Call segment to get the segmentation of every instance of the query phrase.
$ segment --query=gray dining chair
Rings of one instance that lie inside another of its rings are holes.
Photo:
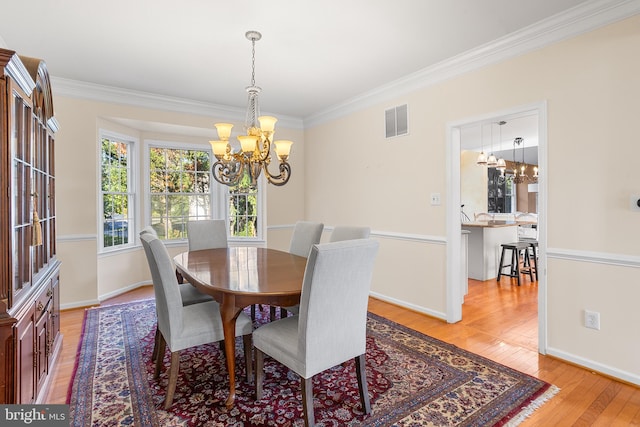
[[[189,251],[201,250],[206,249],[224,248],[228,247],[226,224],[224,219],[212,219],[208,220],[187,221],[187,232]]]
[[[213,301],[212,297],[199,291],[193,286],[190,284],[181,284],[181,275],[178,281],[180,283],[179,290],[182,303],[184,306],[205,302]],[[160,332],[158,328],[156,328],[156,333],[154,339],[154,346],[152,354],[152,361],[156,361],[159,346]],[[158,238],[156,231],[151,226],[147,226],[139,233],[140,237],[145,234]],[[176,271],[176,277],[178,277],[178,273]],[[147,250],[145,247],[145,254]]]
[[[362,226],[335,226],[331,233],[329,241],[332,242],[347,240],[360,239],[365,239],[369,238],[370,234],[370,228]]]
[[[370,235],[370,228],[362,226],[335,226],[330,236],[329,242],[359,239],[367,239]],[[281,313],[281,317],[287,317],[287,311],[295,315],[299,313],[299,305],[294,306],[284,307],[285,312]]]
[[[157,328],[160,332],[158,351],[155,368],[154,377],[158,379],[162,366],[164,353],[167,345],[171,352],[169,376],[164,406],[165,410],[171,407],[177,382],[180,362],[180,351],[192,347],[224,340],[224,336],[219,304],[213,301],[184,306],[181,301],[178,283],[174,273],[175,268],[164,244],[158,239],[149,234],[142,234],[141,239],[152,275],[158,319]],[[252,374],[251,337],[253,327],[251,320],[246,314],[240,313],[236,321],[236,336],[243,336],[246,371],[249,379]],[[234,357],[234,354],[228,355],[225,357]]]
[[[365,364],[367,308],[374,263],[379,244],[376,240],[360,239],[314,245],[308,258],[301,293],[300,314],[271,322],[256,329],[253,334],[256,365],[256,399],[261,400],[263,393],[264,354],[268,355],[300,376],[305,425],[314,426],[312,377],[317,374],[351,359],[355,360],[362,410],[366,415],[371,412],[366,379]]]
[[[291,239],[289,252],[293,254],[307,258],[311,249],[312,245],[319,243],[321,238],[324,227],[323,223],[304,221],[299,221],[295,224]]]
[[[289,253],[307,258],[312,246],[319,243],[321,239],[324,227],[323,223],[304,221],[299,221],[295,224],[291,239]],[[298,306],[281,307],[280,314],[282,318],[286,317],[288,312],[291,312],[297,315],[298,310]],[[270,312],[270,319],[275,321],[275,307],[272,306]]]

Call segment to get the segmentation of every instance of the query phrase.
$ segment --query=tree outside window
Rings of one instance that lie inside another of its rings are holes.
[[[134,223],[132,220],[134,216],[133,203],[131,164],[131,142],[121,141],[115,139],[103,137],[101,141],[101,189],[103,225],[102,234],[102,245],[105,249],[128,245],[132,241],[131,237],[132,229],[129,225]]]
[[[150,163],[149,180],[151,224],[161,239],[186,239],[186,225],[188,221],[211,218],[210,167],[209,153],[205,151],[159,147],[150,147],[149,152]]]
[[[257,188],[252,188],[249,175],[246,171],[240,183],[235,186],[229,188],[229,218],[231,234],[234,237],[248,237],[255,238],[258,234],[258,192]]]

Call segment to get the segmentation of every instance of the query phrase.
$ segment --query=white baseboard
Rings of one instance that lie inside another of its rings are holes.
[[[630,383],[635,385],[640,386],[640,377],[636,374],[620,370],[598,362],[571,354],[553,347],[547,347],[547,355],[549,355],[561,359],[589,370],[592,370],[598,373]]]
[[[98,305],[107,299],[115,297],[135,289],[145,286],[150,285],[149,281],[143,281],[141,282],[135,283],[127,286],[105,294],[99,295],[98,299],[92,300],[79,301],[68,304],[61,304],[61,310],[71,309],[75,308],[88,307]]]
[[[446,321],[446,314],[444,313],[432,310],[401,300],[389,297],[385,295],[374,292],[370,292],[370,296],[383,301],[421,313]]]

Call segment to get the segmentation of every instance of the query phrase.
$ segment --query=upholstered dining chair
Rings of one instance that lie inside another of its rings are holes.
[[[329,241],[332,242],[347,240],[360,239],[364,239],[369,238],[370,234],[370,228],[362,226],[335,226],[331,233]]]
[[[304,221],[299,221],[295,224],[290,243],[289,252],[293,254],[307,258],[313,245],[319,243],[321,238],[324,227],[323,223]]]
[[[323,223],[304,221],[297,221],[291,238],[289,252],[293,254],[307,258],[312,246],[319,243],[321,239],[324,227]],[[287,317],[287,312],[291,312],[297,314],[298,310],[298,306],[282,307],[280,308],[281,318]],[[271,306],[270,315],[271,320],[275,320],[275,307]]]
[[[359,239],[314,245],[309,255],[303,281],[300,306],[300,314],[271,322],[256,329],[253,336],[256,365],[256,399],[262,399],[263,385],[264,353],[300,375],[305,426],[314,426],[312,376],[351,359],[355,360],[362,409],[365,414],[371,413],[365,370],[366,330],[368,298],[375,259],[379,245],[377,241],[369,239]]]
[[[330,236],[329,241],[330,242],[359,239],[367,239],[370,235],[370,228],[362,226],[335,226]],[[299,312],[299,305],[286,307],[283,315],[281,312],[281,317],[286,317],[287,313],[298,314]]]
[[[152,274],[158,320],[158,328],[160,332],[159,349],[155,369],[154,377],[158,378],[162,368],[164,352],[167,344],[171,352],[169,375],[164,407],[166,410],[172,406],[178,376],[181,350],[205,344],[224,340],[223,327],[218,303],[213,301],[185,306],[181,303],[178,283],[174,273],[175,268],[164,244],[158,239],[149,234],[142,234],[141,239]],[[236,321],[236,336],[243,336],[246,368],[248,378],[251,378],[252,370],[251,345],[252,322],[247,315],[241,312]],[[231,354],[225,357],[235,357]]]
[[[192,251],[205,249],[226,248],[228,245],[226,223],[224,219],[210,220],[187,221],[187,234],[189,251]]]
[[[205,302],[213,301],[212,297],[199,291],[193,286],[187,283],[187,284],[179,284],[179,290],[182,303],[185,306]],[[158,353],[160,336],[160,332],[158,328],[156,328],[156,332],[154,340],[154,346],[152,354],[152,361],[156,361]],[[145,234],[158,238],[156,231],[150,226],[146,226],[140,233],[140,237]],[[147,250],[145,246],[145,254]]]

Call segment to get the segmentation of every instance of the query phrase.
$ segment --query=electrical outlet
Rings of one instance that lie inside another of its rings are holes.
[[[440,193],[431,193],[431,205],[433,206],[437,206],[441,205],[441,202]]]
[[[601,313],[588,310],[585,310],[584,315],[584,319],[585,327],[597,330],[600,330],[600,314]]]

